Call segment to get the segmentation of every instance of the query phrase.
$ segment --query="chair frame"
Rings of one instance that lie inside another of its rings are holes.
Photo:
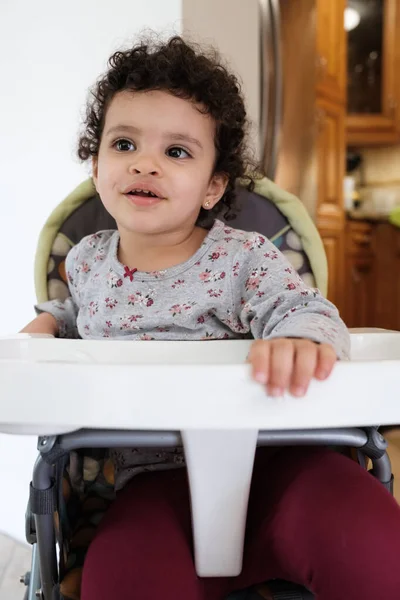
[[[54,512],[56,505],[57,482],[55,476],[55,465],[60,458],[67,455],[70,451],[85,448],[121,447],[160,448],[169,448],[183,445],[179,431],[127,431],[83,429],[74,432],[57,436],[47,436],[39,437],[38,444],[39,455],[34,466],[31,487],[31,494],[26,517],[27,541],[33,545],[31,571],[22,580],[27,586],[25,600],[52,600],[53,596],[53,589],[59,582],[54,521]],[[386,451],[387,443],[376,427],[350,428],[286,431],[259,431],[257,446],[328,446],[352,448],[357,450],[359,463],[366,467],[366,457],[372,461],[371,473],[393,494],[393,479],[390,460]],[[45,499],[44,503],[37,502],[41,497]]]

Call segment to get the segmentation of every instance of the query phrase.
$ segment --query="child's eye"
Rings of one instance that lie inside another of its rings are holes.
[[[172,147],[167,150],[167,152],[168,156],[179,159],[182,158],[190,158],[191,156],[187,151],[180,147]]]
[[[119,139],[113,143],[113,146],[117,151],[122,152],[127,152],[131,151],[136,150],[136,147],[134,143],[129,140],[125,139]]]

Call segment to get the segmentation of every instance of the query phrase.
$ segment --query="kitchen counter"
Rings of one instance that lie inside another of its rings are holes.
[[[365,187],[360,190],[361,202],[360,207],[346,211],[347,218],[353,220],[385,223],[389,223],[389,216],[393,210],[400,208],[400,185],[396,182],[385,186],[371,186]]]
[[[383,212],[372,209],[366,209],[361,207],[361,208],[346,211],[346,215],[348,219],[362,221],[383,222],[387,223],[389,218],[388,212]]]

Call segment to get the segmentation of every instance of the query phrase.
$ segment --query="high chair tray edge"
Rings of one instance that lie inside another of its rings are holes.
[[[251,380],[249,367],[245,361],[252,340],[193,342],[153,342],[111,340],[64,340],[20,335],[0,338],[0,386],[3,400],[0,410],[0,432],[45,435],[58,434],[85,428],[168,431],[202,430],[292,430],[399,424],[400,420],[400,405],[397,398],[400,387],[400,333],[376,330],[351,333],[352,361],[337,364],[331,377],[325,382],[312,382],[306,397],[299,399],[286,394],[283,398],[269,398],[264,388]]]

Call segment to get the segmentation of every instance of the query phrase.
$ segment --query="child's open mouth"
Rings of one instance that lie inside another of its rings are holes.
[[[152,197],[155,198],[159,198],[156,194],[150,191],[146,190],[136,189],[138,190],[133,190],[127,193],[130,195],[133,196]]]
[[[153,192],[149,190],[144,190],[139,188],[130,191],[126,194],[129,198],[132,203],[138,206],[151,206],[159,202],[164,199]]]

